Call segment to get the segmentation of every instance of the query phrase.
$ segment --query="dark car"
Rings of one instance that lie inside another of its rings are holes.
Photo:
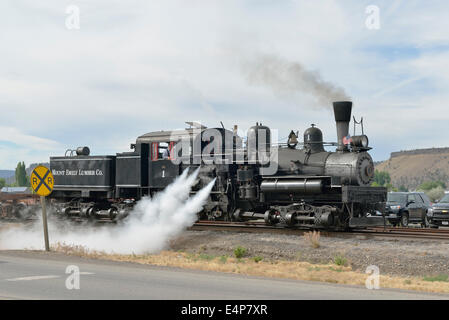
[[[421,192],[389,192],[387,196],[386,211],[385,210],[386,217],[391,224],[395,226],[399,224],[403,226],[408,226],[409,223],[419,223],[428,228],[429,224],[427,215],[428,211],[431,211],[431,203],[427,195]]]
[[[431,227],[445,226],[449,226],[449,194],[445,194],[441,200],[437,203],[434,204],[431,209],[428,213],[428,220],[430,224]]]

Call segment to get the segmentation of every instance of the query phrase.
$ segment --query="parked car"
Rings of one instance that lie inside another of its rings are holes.
[[[449,194],[446,193],[441,200],[440,200],[432,206],[431,210],[429,210],[428,215],[428,219],[430,226],[436,228],[439,226],[449,226]]]
[[[432,205],[427,195],[422,192],[389,192],[387,196],[386,210],[385,213],[387,219],[391,224],[395,226],[399,224],[405,227],[410,223],[419,223],[423,226],[428,227],[430,226],[427,213],[431,210]]]

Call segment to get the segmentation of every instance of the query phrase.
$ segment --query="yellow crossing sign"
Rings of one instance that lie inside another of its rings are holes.
[[[44,166],[40,165],[35,168],[31,174],[30,179],[32,189],[40,196],[48,196],[52,192],[54,184],[54,179],[50,169]]]

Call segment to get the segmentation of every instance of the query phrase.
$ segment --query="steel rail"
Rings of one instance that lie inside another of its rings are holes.
[[[322,236],[331,237],[350,237],[361,236],[369,238],[370,237],[378,237],[399,238],[403,237],[421,239],[449,240],[449,230],[433,229],[401,228],[387,227],[370,227],[365,229],[357,228],[346,232],[336,231],[331,231],[323,229],[316,229]],[[312,230],[313,229],[299,228],[290,228],[271,226],[266,225],[262,222],[235,222],[213,221],[199,221],[189,228],[191,230],[210,230],[225,231],[248,232],[255,232],[291,234],[301,235]]]

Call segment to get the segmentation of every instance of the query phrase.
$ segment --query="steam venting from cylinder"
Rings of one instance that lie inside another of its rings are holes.
[[[333,106],[336,124],[337,130],[338,146],[337,151],[348,151],[347,146],[343,142],[344,137],[348,136],[349,132],[349,124],[351,117],[352,105],[352,101],[336,101],[338,102],[333,102]]]

